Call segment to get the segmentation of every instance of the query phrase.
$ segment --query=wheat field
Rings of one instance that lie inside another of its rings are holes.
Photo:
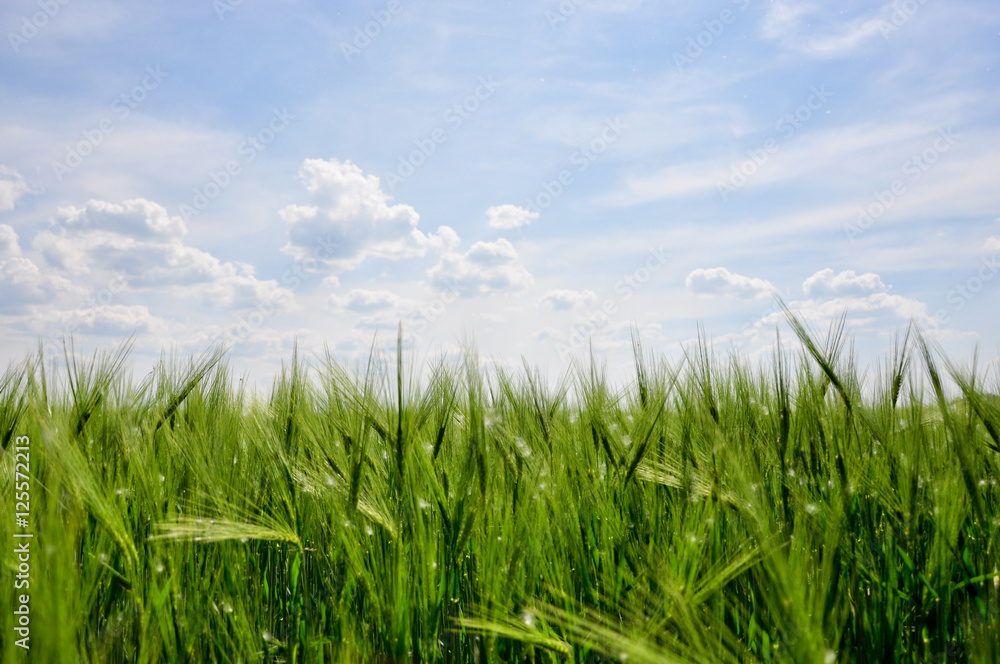
[[[290,358],[266,395],[244,388],[219,348],[193,358],[166,357],[144,381],[131,379],[128,345],[83,359],[69,349],[61,359],[35,355],[7,369],[0,390],[4,496],[15,495],[15,449],[26,436],[30,450],[30,651],[15,645],[17,616],[5,609],[0,620],[3,662],[148,662],[690,662],[695,663],[1000,662],[1000,408],[998,372],[946,358],[914,330],[907,330],[875,367],[863,368],[854,360],[842,320],[820,336],[790,317],[793,335],[762,363],[716,353],[704,339],[671,364],[634,341],[635,379],[621,387],[610,385],[598,357],[576,367],[553,386],[528,365],[519,373],[489,366],[470,347],[463,357],[422,364],[405,352],[373,353],[368,364],[351,370],[327,356]],[[17,557],[5,544],[3,606],[15,607]],[[16,542],[13,517],[0,520],[3,542]]]

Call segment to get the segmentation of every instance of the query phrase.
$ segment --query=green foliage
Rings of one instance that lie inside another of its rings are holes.
[[[32,661],[45,662],[501,662],[992,662],[1000,660],[1000,440],[997,375],[948,362],[912,329],[899,338],[874,379],[858,369],[846,347],[843,320],[822,341],[789,315],[801,348],[798,357],[781,350],[761,365],[716,356],[702,335],[676,367],[650,357],[635,338],[636,379],[617,391],[593,358],[553,388],[537,372],[486,371],[472,348],[459,363],[443,361],[421,373],[408,364],[400,342],[390,362],[373,349],[367,368],[354,374],[327,356],[307,366],[295,352],[265,397],[236,386],[220,352],[185,361],[167,357],[141,384],[127,378],[129,345],[84,362],[69,349],[59,370],[39,354],[8,370],[0,381],[1,492],[13,496],[13,435],[31,438]],[[13,642],[13,615],[0,614],[2,662],[25,661]],[[12,546],[3,546],[3,606],[14,606]],[[13,518],[0,521],[0,538],[12,543]]]

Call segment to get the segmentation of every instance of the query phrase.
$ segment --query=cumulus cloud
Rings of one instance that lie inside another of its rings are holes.
[[[98,304],[98,305],[66,311],[55,311],[46,313],[39,318],[44,325],[55,325],[59,328],[85,331],[91,334],[120,337],[136,332],[146,332],[165,327],[165,321],[151,314],[147,307],[142,305]]]
[[[533,278],[520,261],[516,251],[511,243],[505,239],[501,238],[493,242],[477,242],[464,254],[452,251],[443,253],[438,264],[428,271],[432,284],[437,288],[444,290],[456,290],[466,296],[499,292],[512,292],[521,290],[533,284]]]
[[[0,164],[0,211],[4,211],[13,209],[18,199],[30,190],[24,178],[17,171],[4,166]]]
[[[791,311],[818,330],[822,330],[846,312],[851,326],[856,329],[866,329],[881,334],[904,325],[913,319],[926,331],[940,338],[952,332],[941,328],[939,319],[929,313],[927,304],[914,299],[889,293],[889,288],[876,273],[858,275],[849,270],[835,275],[831,269],[819,271],[804,282],[804,289],[809,299],[789,301],[788,306]],[[722,338],[743,345],[762,338],[772,337],[774,327],[784,321],[784,313],[774,305],[755,320],[745,325],[741,331]]]
[[[336,309],[344,309],[352,311],[365,313],[394,308],[402,303],[402,298],[389,291],[378,290],[353,289],[343,296],[334,295],[329,298],[329,305]]]
[[[686,285],[689,290],[694,293],[737,297],[745,299],[749,299],[768,296],[776,289],[769,281],[733,273],[725,268],[717,268],[700,268],[693,271],[687,276]]]
[[[354,269],[369,257],[396,259],[425,255],[428,250],[449,250],[458,245],[459,239],[454,230],[446,226],[440,226],[435,234],[426,234],[418,229],[419,216],[412,206],[401,204],[390,205],[391,196],[383,191],[378,176],[364,174],[360,168],[349,161],[306,159],[299,175],[311,199],[307,204],[287,206],[278,213],[289,226],[289,241],[283,250],[297,259],[314,258],[335,273]]]
[[[61,276],[41,270],[35,262],[23,255],[18,235],[10,225],[0,224],[0,289],[3,293],[1,312],[9,314],[22,312],[27,305],[40,303],[53,299],[60,293],[78,290],[70,281]]]
[[[57,233],[46,231],[37,234],[32,244],[52,267],[80,277],[103,271],[120,272],[131,289],[157,290],[181,299],[195,298],[211,306],[240,308],[253,306],[255,302],[280,302],[291,298],[291,292],[271,280],[258,280],[251,265],[238,262],[224,262],[208,253],[185,244],[186,227],[181,217],[170,217],[163,206],[144,199],[133,199],[120,204],[91,200],[85,206],[60,208],[56,218],[61,228]]]
[[[581,291],[557,289],[548,291],[541,297],[541,302],[555,310],[570,310],[577,307],[592,305],[597,299],[597,295],[593,291],[587,290]]]
[[[498,206],[490,207],[487,211],[490,227],[500,229],[510,229],[517,228],[528,225],[539,217],[539,213],[511,204],[505,204]]]
[[[985,244],[985,251],[1000,251],[1000,237],[994,236],[988,239]]]
[[[147,200],[139,198],[128,200],[119,204],[96,200],[89,201],[86,206],[81,208],[67,207],[59,209],[59,216],[66,227],[76,230],[91,230],[115,233],[143,240],[180,241],[187,232],[186,224],[181,217],[170,217],[166,209],[162,206]]]
[[[19,256],[21,252],[18,235],[11,226],[4,224],[0,224],[0,258]]]
[[[858,274],[850,270],[837,273],[828,268],[817,272],[804,281],[803,290],[808,299],[787,302],[789,308],[801,318],[821,330],[848,311],[850,324],[856,328],[866,328],[879,333],[904,325],[911,320],[915,321],[928,331],[940,331],[940,322],[928,312],[928,305],[915,299],[889,293],[890,287],[885,284],[878,274],[870,273]],[[731,340],[743,343],[756,339],[771,330],[784,319],[784,314],[775,306],[757,320],[744,326],[742,332],[730,336]]]
[[[862,296],[853,295],[820,300],[811,300],[789,303],[790,309],[805,319],[813,322],[819,330],[847,311],[851,324],[857,327],[868,327],[880,332],[904,325],[912,319],[926,329],[937,329],[941,323],[928,312],[927,304],[908,297],[881,292],[877,292]]]
[[[852,270],[843,271],[836,275],[832,269],[828,268],[816,273],[803,282],[803,291],[807,296],[814,297],[860,296],[875,292],[883,292],[888,290],[879,275],[870,272],[858,275]]]

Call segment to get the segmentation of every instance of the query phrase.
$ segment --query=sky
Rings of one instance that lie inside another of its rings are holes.
[[[407,347],[423,359],[475,345],[482,358],[501,365],[528,363],[554,376],[593,354],[622,379],[630,372],[633,330],[648,351],[675,359],[703,328],[717,353],[766,356],[782,323],[777,297],[820,332],[843,314],[861,360],[874,361],[911,320],[948,354],[968,359],[977,345],[992,358],[1000,345],[1000,16],[991,0],[899,0],[892,2],[573,0],[528,2],[396,0],[328,4],[303,0],[4,0],[0,19],[0,362],[18,361],[42,344],[51,355],[69,335],[80,352],[114,347],[131,336],[137,368],[167,352],[194,353],[224,342],[234,368],[266,382],[293,353],[353,363],[394,340],[401,322]]]

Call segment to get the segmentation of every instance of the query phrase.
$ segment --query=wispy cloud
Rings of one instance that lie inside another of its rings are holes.
[[[904,11],[898,2],[886,3],[875,12],[875,16],[860,16],[847,19],[843,18],[844,8],[836,12],[829,6],[801,0],[775,0],[770,5],[761,26],[761,34],[765,39],[777,41],[787,48],[801,54],[817,58],[838,58],[854,55],[862,45],[877,37],[884,38],[896,31],[911,18],[926,0],[913,0],[911,11]]]

